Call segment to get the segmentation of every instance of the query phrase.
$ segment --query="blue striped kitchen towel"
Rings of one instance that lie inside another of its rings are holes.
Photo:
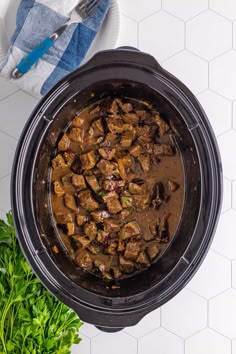
[[[39,62],[32,67],[30,71],[17,80],[12,79],[10,80],[24,90],[38,97],[45,95],[57,82],[80,65],[100,28],[111,4],[112,0],[104,0],[101,4],[94,15],[79,24],[72,24],[62,35],[42,58]],[[2,63],[0,69],[1,75],[9,79],[12,71],[23,58],[37,45],[45,38],[50,35],[69,19],[71,11],[79,2],[79,0],[21,0],[16,19],[16,29],[11,40],[11,46],[5,59]]]

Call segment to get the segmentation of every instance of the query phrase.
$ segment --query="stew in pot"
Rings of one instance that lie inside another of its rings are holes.
[[[175,141],[175,135],[170,123],[163,119],[158,112],[153,109],[151,103],[127,99],[122,100],[118,99],[106,99],[95,105],[88,107],[75,117],[58,142],[56,156],[52,159],[51,204],[56,226],[62,241],[78,266],[87,271],[92,272],[108,280],[116,279],[128,274],[147,268],[164,252],[174,235],[181,216],[184,194],[183,170],[181,156]]]

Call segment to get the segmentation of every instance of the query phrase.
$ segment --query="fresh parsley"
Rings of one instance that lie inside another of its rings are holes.
[[[7,213],[7,223],[0,219],[0,354],[67,354],[71,353],[71,345],[80,342],[78,331],[82,323],[76,314],[47,291],[36,277],[23,255],[17,241],[11,213]]]

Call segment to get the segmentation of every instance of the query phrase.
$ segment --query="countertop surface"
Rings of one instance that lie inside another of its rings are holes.
[[[117,334],[104,334],[93,326],[86,324],[81,328],[82,343],[73,348],[73,353],[90,354],[236,354],[236,0],[119,0],[121,13],[121,26],[118,46],[131,45],[154,55],[161,65],[182,80],[195,94],[205,109],[217,137],[223,162],[224,184],[223,208],[215,237],[210,250],[199,271],[183,291],[167,304],[148,315],[135,327],[127,328]],[[4,217],[6,211],[10,210],[10,175],[12,162],[18,138],[31,111],[37,103],[36,99],[6,82],[0,78],[0,217]]]

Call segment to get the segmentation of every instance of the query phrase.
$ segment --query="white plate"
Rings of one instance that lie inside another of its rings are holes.
[[[118,39],[119,33],[120,23],[120,19],[119,8],[117,0],[113,0],[111,7],[101,29],[95,38],[93,43],[86,56],[83,62],[87,61],[87,60],[97,52],[103,50],[115,48]],[[9,44],[9,40],[13,33],[15,29],[15,25],[16,11],[19,4],[20,0],[0,0],[0,63],[2,58],[6,55]]]

